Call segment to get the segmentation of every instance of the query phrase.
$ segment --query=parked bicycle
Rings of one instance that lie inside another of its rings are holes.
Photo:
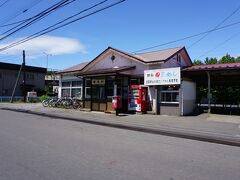
[[[73,98],[61,98],[53,97],[55,98],[50,98],[43,101],[42,100],[42,105],[45,107],[61,107],[65,108],[70,109],[70,108],[77,109],[82,107],[82,103],[79,99]]]

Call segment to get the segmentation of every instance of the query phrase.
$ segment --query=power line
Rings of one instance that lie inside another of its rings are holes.
[[[132,53],[135,53],[140,52],[152,49],[162,46],[174,43],[188,39],[202,35],[207,33],[216,31],[227,28],[233,26],[240,24],[240,21],[236,21],[238,22],[233,23],[223,26],[216,28],[206,31],[202,32],[192,35],[188,36],[175,40],[174,40],[164,43],[149,47],[143,49],[137,50]]]
[[[19,31],[35,23],[43,18],[47,16],[51,13],[60,8],[65,6],[70,3],[74,2],[76,0],[61,0],[61,1],[55,4],[43,11],[34,16],[29,20],[31,21],[24,22],[6,31],[1,34],[0,35],[1,36],[5,34],[8,34],[0,38],[0,40],[1,40],[5,39],[11,35],[14,34]]]
[[[28,18],[21,20],[11,23],[3,25],[0,25],[0,28],[3,27],[11,26],[17,24],[21,23],[26,22],[36,17],[38,15],[36,15],[30,18]],[[68,2],[67,4],[66,2],[66,5],[71,3],[72,2]],[[60,7],[64,7],[62,6],[64,5],[60,6]],[[74,1],[76,0],[72,0]]]
[[[240,10],[240,4],[234,11],[219,23],[213,28],[216,29],[219,27],[231,17]],[[208,32],[210,33],[207,33],[202,37],[190,45],[187,49],[189,49],[205,38],[212,32]]]
[[[4,6],[9,0],[5,0],[1,5],[0,3],[0,7]]]
[[[35,6],[41,2],[43,0],[35,0],[34,3],[32,3],[28,6],[19,12],[5,20],[6,21],[1,22],[1,24],[3,24],[9,21],[10,21],[18,16],[27,12],[27,11]]]
[[[57,23],[49,27],[31,35],[23,39],[6,46],[0,49],[0,51],[4,51],[5,50],[13,47],[28,41],[43,35],[68,25],[85,18],[100,12],[110,8],[119,4],[127,0],[121,0],[117,2],[113,3],[102,8],[94,11],[88,14],[77,18],[63,24],[62,23],[69,19],[78,15],[81,13],[91,9],[97,6],[99,4],[107,1],[109,0],[106,0],[101,2],[74,15],[69,17],[64,20]],[[58,25],[60,26],[57,26]],[[55,27],[56,26],[58,27]]]
[[[222,46],[234,38],[240,34],[240,32],[236,33],[231,36],[227,39],[217,45],[213,48],[209,50],[203,54],[196,58],[198,59],[204,56],[205,56],[211,52]]]

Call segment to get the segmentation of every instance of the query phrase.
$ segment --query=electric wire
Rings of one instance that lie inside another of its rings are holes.
[[[203,35],[207,33],[216,31],[230,27],[240,24],[240,21],[235,22],[230,24],[227,24],[227,25],[216,28],[206,31],[195,34],[181,38],[167,42],[153,46],[137,50],[131,53],[136,53],[152,49],[163,46],[174,43],[188,39],[202,35]]]
[[[20,15],[25,13],[30,9],[34,7],[42,1],[43,0],[37,0],[32,3],[30,5],[19,12],[18,12],[14,15],[10,17],[2,22],[0,22],[0,23],[4,25],[6,23],[12,20],[13,18],[14,20],[17,16],[21,16]]]
[[[5,0],[1,5],[0,3],[0,7],[4,6],[9,0]]]
[[[57,3],[50,7],[40,13],[36,15],[32,18],[31,17],[30,21],[24,22],[6,31],[1,34],[0,35],[1,36],[2,36],[0,39],[1,40],[5,39],[11,35],[14,34],[38,21],[47,16],[56,10],[60,8],[65,6],[66,5],[75,1],[76,0],[69,1],[71,0],[63,0],[58,3]],[[8,34],[4,36],[3,36],[4,34]]]
[[[201,57],[205,56],[210,53],[214,51],[218,48],[222,46],[234,38],[240,34],[240,32],[236,33],[231,36],[222,42],[217,45],[213,48],[209,50],[203,54],[196,58],[198,59],[203,58]]]
[[[235,14],[240,10],[240,4],[232,13],[225,18],[213,28],[216,29],[222,25],[224,23]],[[196,41],[192,43],[189,47],[186,48],[189,49],[191,48],[205,38],[212,33],[210,32],[208,33],[207,33],[202,37]]]
[[[0,48],[0,51],[4,51],[5,50],[13,47],[28,41],[36,38],[43,35],[58,29],[68,25],[85,18],[100,12],[110,8],[124,2],[125,0],[121,0],[117,2],[113,3],[102,8],[94,11],[90,13],[72,20],[68,22],[64,23],[67,20],[74,17],[79,14],[91,9],[97,6],[99,4],[107,1],[109,0],[105,0],[91,7],[81,11],[78,13],[63,20],[49,27],[31,35],[21,40],[15,42],[2,48]],[[65,24],[62,24],[63,23]],[[58,27],[55,27],[56,26]]]

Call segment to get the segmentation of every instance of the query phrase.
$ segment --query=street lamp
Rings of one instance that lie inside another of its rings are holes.
[[[49,54],[45,52],[42,53],[46,55],[46,70],[48,67],[48,60],[49,56],[52,56],[52,54]]]

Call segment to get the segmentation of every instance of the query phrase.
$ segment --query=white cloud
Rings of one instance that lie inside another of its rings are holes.
[[[63,37],[53,36],[42,36],[24,43],[6,50],[0,52],[1,55],[18,55],[22,53],[22,50],[24,50],[28,53],[28,57],[29,55],[33,57],[36,56],[40,56],[44,53],[55,55],[71,54],[78,53],[87,53],[85,46],[77,40],[75,39]],[[23,38],[19,38],[4,44],[0,44],[0,49],[12,43],[21,39]]]

